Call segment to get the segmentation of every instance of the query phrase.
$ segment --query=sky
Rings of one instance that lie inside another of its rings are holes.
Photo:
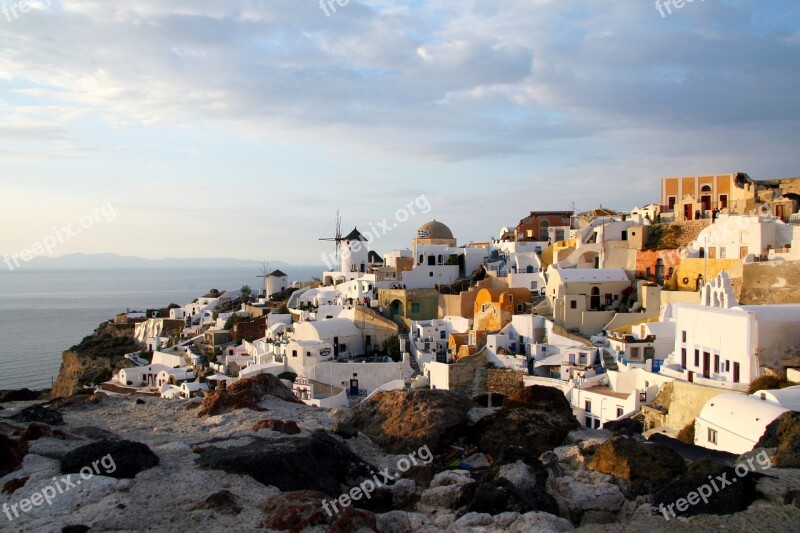
[[[316,239],[334,235],[336,211],[341,211],[343,230],[377,228],[373,248],[380,252],[408,246],[418,226],[434,218],[449,225],[460,243],[489,240],[533,210],[606,207],[624,210],[658,201],[662,176],[746,172],[756,180],[800,175],[800,4],[795,1],[698,0],[659,8],[652,0],[371,0],[166,0],[0,0],[0,254],[114,253],[144,257],[224,257],[315,264],[334,247]]]

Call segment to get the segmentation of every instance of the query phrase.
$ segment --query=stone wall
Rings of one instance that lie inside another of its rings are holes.
[[[739,299],[740,303],[752,305],[757,304],[775,304],[800,303],[800,261],[775,261],[771,262],[748,263],[743,266],[744,273],[741,292]]]
[[[645,412],[648,428],[660,427],[662,425],[679,430],[683,428],[699,416],[702,409],[710,398],[730,391],[723,389],[698,385],[686,382],[677,382],[663,383],[653,403],[662,407],[663,411],[659,413],[654,412],[652,417],[648,417],[648,412]]]
[[[506,369],[488,369],[487,376],[486,387],[488,393],[493,393],[502,394],[507,397],[523,388],[523,377],[526,373],[522,370]]]
[[[470,394],[472,390],[472,385],[476,369],[487,366],[488,362],[486,351],[482,350],[481,352],[471,356],[460,359],[455,363],[450,366],[450,375],[449,380],[450,390],[454,390],[466,394]]]

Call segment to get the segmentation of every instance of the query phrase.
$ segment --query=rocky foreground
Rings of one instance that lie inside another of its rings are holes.
[[[686,513],[702,515],[664,518],[658,505],[672,503],[714,476],[735,476],[732,466],[702,460],[689,463],[670,448],[642,440],[579,427],[562,395],[552,389],[531,387],[499,409],[481,408],[454,392],[428,390],[384,393],[352,410],[328,411],[299,404],[276,378],[260,376],[215,393],[201,402],[95,394],[47,402],[36,400],[5,402],[0,410],[0,528],[19,531],[127,531],[222,530],[431,532],[556,531],[612,531],[735,530],[768,531],[793,530],[799,520],[800,469],[763,467],[714,494],[707,503],[690,507]]]

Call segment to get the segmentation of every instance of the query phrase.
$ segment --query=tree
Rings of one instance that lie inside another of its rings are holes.
[[[240,292],[244,295],[245,295],[249,297],[252,293],[252,292],[251,288],[247,285],[244,285],[240,288]]]
[[[383,349],[385,353],[391,357],[393,361],[399,362],[402,359],[401,355],[399,337],[396,335],[392,335],[385,340],[383,344]]]

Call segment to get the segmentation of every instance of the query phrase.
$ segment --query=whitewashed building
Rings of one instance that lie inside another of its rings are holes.
[[[735,392],[719,394],[707,401],[695,423],[695,444],[710,449],[739,454],[751,451],[763,435],[768,425],[789,410],[778,405],[750,396]]]

